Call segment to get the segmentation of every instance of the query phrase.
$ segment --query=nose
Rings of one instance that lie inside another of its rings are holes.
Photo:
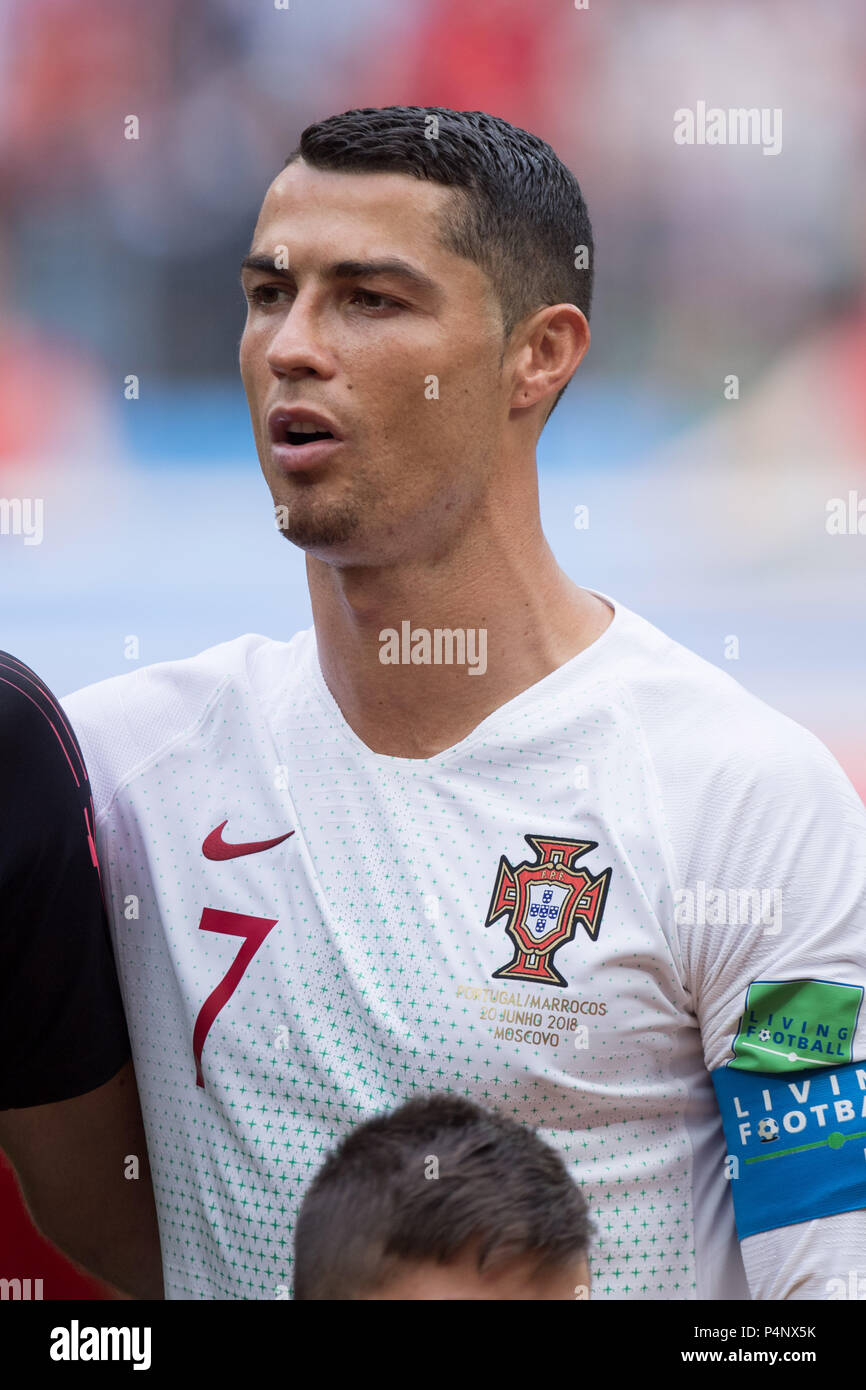
[[[302,377],[310,375],[326,378],[333,375],[334,367],[332,354],[328,350],[323,339],[321,317],[316,311],[313,295],[298,293],[279,324],[268,346],[265,359],[275,377]]]

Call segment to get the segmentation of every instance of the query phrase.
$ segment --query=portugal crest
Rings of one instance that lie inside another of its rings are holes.
[[[553,965],[553,954],[576,935],[578,921],[593,941],[597,939],[612,871],[610,867],[595,876],[584,867],[574,868],[575,860],[597,847],[597,842],[556,839],[525,835],[525,839],[536,854],[536,863],[523,862],[516,869],[502,856],[485,925],[489,926],[504,916],[506,932],[514,944],[513,960],[492,973],[494,978],[505,978],[567,986],[568,982]]]

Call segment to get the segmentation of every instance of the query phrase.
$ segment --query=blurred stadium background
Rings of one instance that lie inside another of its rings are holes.
[[[591,210],[597,247],[592,349],[540,441],[542,515],[557,557],[575,581],[614,595],[819,735],[866,795],[863,724],[866,665],[866,535],[827,533],[829,499],[866,499],[866,211],[862,82],[866,41],[861,0],[729,0],[715,7],[686,0],[594,0],[580,10],[567,0],[291,0],[289,9],[243,0],[7,0],[0,17],[0,499],[43,499],[44,537],[32,546],[10,526],[0,536],[0,645],[28,663],[60,694],[137,665],[186,656],[249,630],[283,639],[311,621],[301,557],[278,536],[255,453],[236,362],[244,309],[236,277],[264,191],[307,123],[350,107],[401,103],[487,110],[543,135],[577,174]],[[782,108],[782,152],[770,157],[754,146],[677,146],[672,113],[701,101],[721,107]],[[0,1207],[6,1231],[0,1277],[48,1270],[47,1256],[20,1216],[7,1172]],[[101,1295],[58,1260],[44,1297]],[[124,117],[139,116],[140,140],[124,140]],[[125,377],[140,377],[140,400],[124,400]],[[739,376],[739,400],[724,398],[728,375]],[[139,662],[125,659],[127,637],[140,639]],[[588,529],[573,524],[579,506],[589,507]],[[729,637],[738,638],[739,658],[725,657]]]

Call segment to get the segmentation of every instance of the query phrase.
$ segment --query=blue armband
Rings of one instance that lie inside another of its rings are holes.
[[[730,1178],[739,1239],[771,1229],[866,1207],[866,1060],[832,1068],[760,1072],[728,1064],[711,1073],[721,1111],[727,1147],[726,1175]]]

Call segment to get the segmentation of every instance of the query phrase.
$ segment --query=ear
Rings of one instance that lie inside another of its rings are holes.
[[[589,347],[590,333],[586,317],[578,307],[569,303],[561,303],[538,311],[527,319],[521,330],[521,341],[515,352],[515,362],[511,409],[527,409],[541,402],[553,403],[557,394],[567,383],[576,370]]]

